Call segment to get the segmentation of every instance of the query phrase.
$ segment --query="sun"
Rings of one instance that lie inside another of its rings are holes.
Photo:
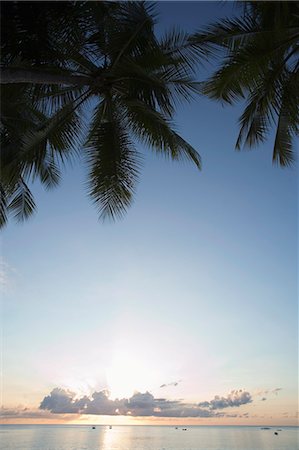
[[[137,391],[142,392],[156,388],[158,383],[157,377],[149,362],[145,358],[141,358],[140,355],[135,355],[129,352],[122,352],[114,357],[106,371],[106,377],[111,399],[120,398],[128,398],[133,395],[133,393]]]

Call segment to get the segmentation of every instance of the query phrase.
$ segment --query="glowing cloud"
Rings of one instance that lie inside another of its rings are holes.
[[[216,410],[231,407],[237,407],[251,402],[252,398],[249,392],[239,390],[233,391],[226,397],[216,397],[209,402],[203,402],[198,404],[192,403],[186,403],[176,400],[168,400],[164,398],[156,398],[148,391],[144,393],[137,392],[129,398],[111,400],[109,397],[109,392],[105,390],[98,392],[94,392],[91,397],[84,396],[78,399],[73,392],[55,387],[50,394],[43,399],[40,405],[40,409],[49,411],[55,414],[81,414],[114,415],[144,416],[167,417],[220,417],[225,415],[221,412],[216,412]]]

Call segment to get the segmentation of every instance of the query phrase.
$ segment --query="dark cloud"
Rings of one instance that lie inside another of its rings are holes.
[[[109,399],[109,391],[102,391],[98,392],[94,392],[91,400],[84,398],[85,406],[83,404],[83,412],[87,414],[92,414],[113,415],[117,415],[123,408],[125,400],[114,400]],[[81,412],[82,414],[82,407]]]
[[[179,381],[171,382],[166,384],[162,384],[160,387],[160,388],[164,388],[170,386],[175,386],[175,387],[183,380],[177,380]]]
[[[190,407],[178,401],[170,401],[163,398],[156,398],[148,392],[144,393],[136,393],[128,399],[122,399],[110,400],[107,391],[96,392],[92,395],[92,399],[85,397],[76,400],[73,392],[62,389],[54,388],[50,395],[45,397],[40,405],[40,409],[47,410],[57,414],[73,413],[82,414],[117,415],[146,416],[181,417],[209,417],[211,414],[207,411],[203,411],[195,405]]]
[[[209,408],[210,406],[210,402],[206,401],[199,403],[199,406],[203,408]]]
[[[93,393],[92,398],[84,397],[76,399],[73,392],[55,387],[50,394],[44,398],[40,405],[40,409],[49,411],[56,414],[76,413],[79,414],[116,415],[145,416],[168,417],[210,417],[214,415],[211,411],[205,410],[196,405],[185,404],[180,401],[172,401],[161,398],[155,398],[151,393],[147,392],[143,393],[137,392],[131,397],[127,399],[120,399],[110,400],[108,391],[102,391]]]
[[[76,394],[68,390],[58,388],[54,388],[50,394],[44,398],[40,405],[40,409],[45,410],[49,410],[54,413],[62,414],[67,413],[78,413],[80,410],[85,408],[86,403],[90,401],[86,396],[80,399],[74,400],[75,395]]]
[[[204,408],[208,408],[211,410],[215,410],[222,409],[230,407],[238,407],[242,405],[247,404],[252,402],[252,397],[250,393],[246,391],[240,390],[234,390],[229,393],[227,397],[223,397],[215,396],[211,401],[207,402],[207,401],[199,403],[198,406]]]
[[[128,415],[136,417],[146,416],[165,417],[223,417],[227,414],[215,411],[230,407],[236,407],[252,402],[251,396],[248,392],[240,390],[231,392],[227,397],[221,397],[215,396],[214,400],[202,402],[198,404],[186,403],[180,400],[168,400],[164,398],[156,398],[149,392],[142,393],[137,392],[129,398],[111,400],[109,397],[109,392],[104,390],[99,392],[94,392],[91,398],[85,396],[78,399],[72,391],[59,388],[54,388],[50,394],[43,399],[39,409],[49,411],[54,414],[85,414],[108,415]]]

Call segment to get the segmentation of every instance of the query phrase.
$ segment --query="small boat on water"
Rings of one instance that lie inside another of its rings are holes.
[[[109,429],[112,429],[112,426],[110,424]]]
[[[93,426],[92,425],[92,429],[95,429],[97,427]]]

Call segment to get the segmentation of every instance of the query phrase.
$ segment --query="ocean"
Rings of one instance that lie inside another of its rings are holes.
[[[7,450],[298,450],[298,427],[281,427],[279,432],[275,427],[263,431],[260,427],[191,426],[184,430],[180,426],[176,430],[174,426],[114,426],[110,430],[108,426],[97,426],[93,430],[91,426],[81,425],[0,425],[0,448]]]

